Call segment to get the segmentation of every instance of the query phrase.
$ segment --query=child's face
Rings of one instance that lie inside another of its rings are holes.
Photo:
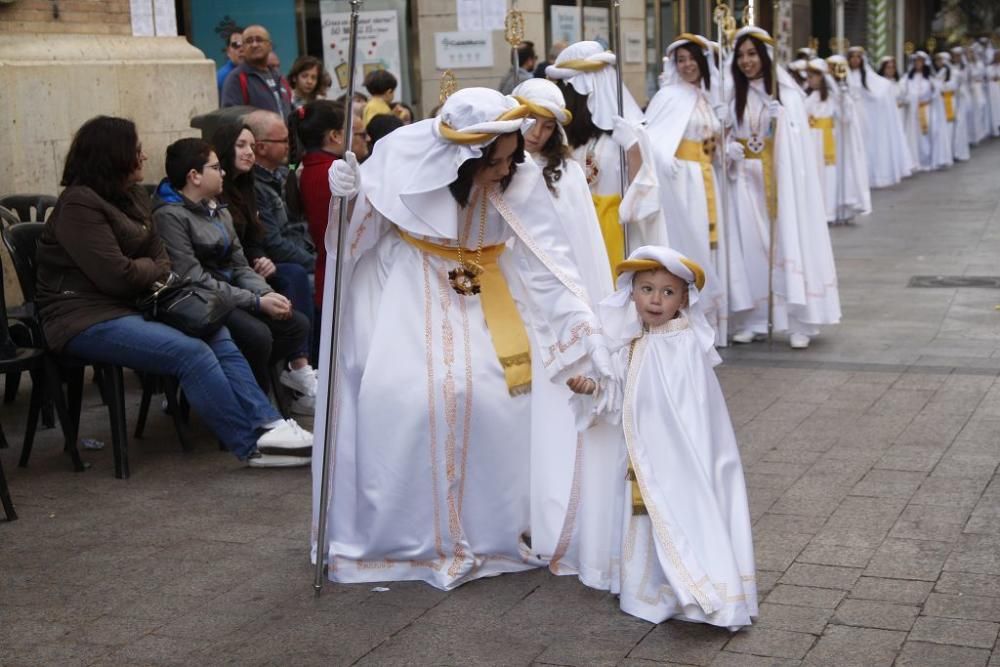
[[[663,269],[635,273],[633,280],[632,297],[642,321],[648,327],[657,327],[665,324],[676,317],[680,309],[687,305],[688,288],[686,281]]]

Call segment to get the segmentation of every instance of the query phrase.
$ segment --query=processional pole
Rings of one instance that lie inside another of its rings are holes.
[[[519,83],[518,78],[518,72],[520,65],[518,53],[518,49],[524,39],[525,33],[525,22],[523,14],[516,7],[516,0],[511,0],[511,8],[508,12],[505,18],[505,39],[511,48],[512,74],[512,85],[516,88]]]
[[[778,210],[776,205],[772,215],[768,215],[770,219],[769,232],[768,292],[767,337],[769,345],[773,345],[774,315],[774,275],[777,243],[776,239]],[[780,4],[779,0],[774,0],[772,7],[773,19],[772,24],[771,83],[771,97],[773,101],[779,101],[778,58],[778,36],[780,23],[779,16]],[[772,156],[771,165],[773,171],[772,180],[776,201],[778,190],[778,173],[774,158],[774,154],[777,125],[777,118],[772,117],[770,121],[771,131],[770,135]]]
[[[624,55],[622,45],[620,8],[621,0],[612,0],[611,6],[612,12],[612,17],[617,85],[617,101],[618,115],[624,119],[624,87],[622,61]],[[627,190],[629,173],[628,160],[625,148],[619,146],[620,166],[620,186],[621,196],[623,201]],[[632,250],[630,240],[630,234],[627,226],[623,226],[624,246],[624,253],[627,258]]]
[[[323,585],[324,563],[327,551],[326,542],[327,519],[330,499],[330,452],[336,446],[338,425],[332,417],[334,413],[339,346],[339,330],[341,323],[342,305],[341,292],[343,272],[345,241],[347,234],[349,200],[344,196],[340,201],[338,216],[338,230],[333,289],[333,318],[331,332],[329,373],[327,379],[326,409],[325,413],[327,424],[324,430],[320,498],[316,548],[316,560],[313,587],[315,596],[321,595]],[[362,0],[349,0],[350,4],[348,75],[348,85],[345,100],[345,147],[350,146],[354,125],[354,115],[352,107],[356,84],[356,62],[358,21]]]
[[[721,214],[717,223],[717,233],[722,240],[725,247],[724,256],[726,280],[725,290],[727,309],[731,292],[730,259],[730,245],[728,237],[729,211],[729,184],[727,158],[724,150],[728,144],[728,117],[729,111],[726,81],[727,60],[732,50],[732,40],[736,30],[736,23],[731,7],[722,0],[718,0],[713,15],[717,30],[720,82],[719,99],[727,117],[719,119],[722,125],[719,145],[722,180],[719,188],[721,203]],[[725,344],[729,345],[729,328],[727,327]]]

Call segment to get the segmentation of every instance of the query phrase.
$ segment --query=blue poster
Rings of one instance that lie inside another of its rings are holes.
[[[190,0],[190,29],[189,40],[220,66],[227,60],[223,50],[225,43],[222,38],[227,26],[233,24],[243,27],[253,24],[262,25],[270,32],[273,47],[280,59],[282,72],[287,72],[299,53],[295,15],[295,0]]]

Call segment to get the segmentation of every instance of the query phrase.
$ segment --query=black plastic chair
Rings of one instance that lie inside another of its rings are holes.
[[[45,194],[15,194],[0,197],[0,206],[16,213],[19,222],[44,222],[49,210],[55,206],[58,197]]]
[[[15,521],[17,517],[4,473],[2,462],[0,460],[0,504],[2,504],[7,521]]]

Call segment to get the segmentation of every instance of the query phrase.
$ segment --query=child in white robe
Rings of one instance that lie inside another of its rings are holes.
[[[623,385],[623,398],[597,414],[598,383],[579,375],[569,380],[580,415],[620,423],[625,452],[620,469],[608,471],[622,481],[614,486],[613,497],[584,497],[581,512],[600,512],[607,506],[620,508],[621,528],[607,548],[613,552],[609,561],[620,563],[620,574],[611,582],[611,592],[620,594],[621,610],[654,623],[674,618],[738,630],[758,615],[754,560],[749,511],[742,465],[723,394],[712,367],[721,361],[714,349],[714,334],[698,302],[705,275],[700,266],[665,246],[643,246],[617,267],[619,290],[601,303],[602,325],[612,353],[615,373]]]

